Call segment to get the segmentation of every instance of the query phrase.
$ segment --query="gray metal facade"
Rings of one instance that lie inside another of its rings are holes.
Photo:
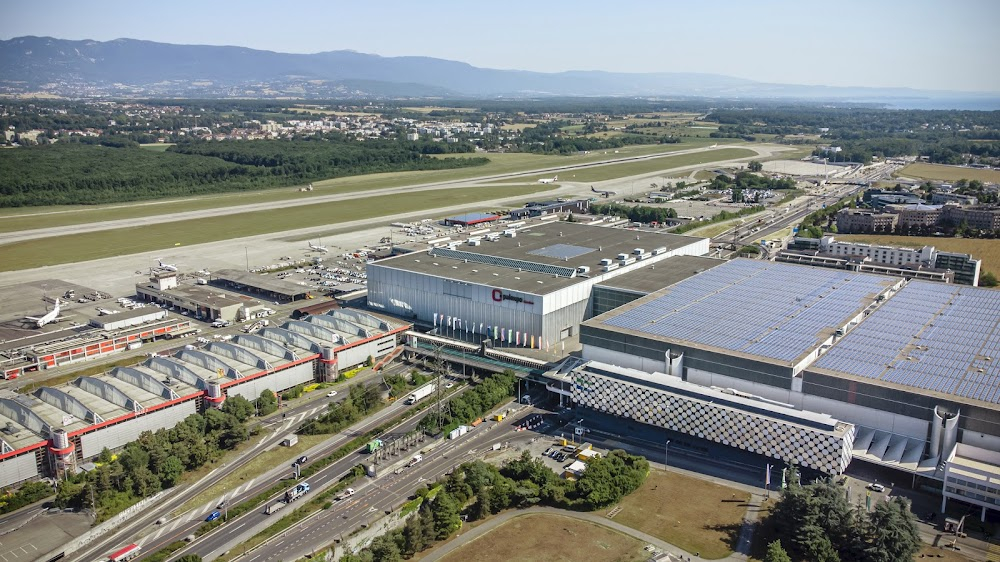
[[[197,401],[193,399],[184,402],[130,419],[80,436],[82,459],[88,459],[97,455],[106,447],[110,450],[114,450],[123,446],[128,443],[137,439],[142,432],[147,431],[153,432],[164,427],[172,427],[190,415],[197,413]]]
[[[240,395],[249,400],[256,400],[265,389],[279,392],[297,385],[313,381],[313,366],[311,362],[302,364],[270,374],[227,387],[226,392],[228,396]]]
[[[35,451],[30,451],[23,454],[3,460],[0,472],[0,487],[12,485],[39,476],[37,468],[37,460]]]

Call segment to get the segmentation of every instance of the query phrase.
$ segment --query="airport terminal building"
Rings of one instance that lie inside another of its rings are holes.
[[[579,325],[592,311],[592,287],[606,281],[637,270],[656,268],[656,264],[673,256],[700,256],[709,253],[709,239],[650,232],[643,232],[562,222],[549,222],[472,237],[462,242],[382,260],[367,265],[369,307],[427,326],[435,326],[446,335],[474,334],[492,339],[498,344],[540,349],[554,348],[559,342],[575,335]]]

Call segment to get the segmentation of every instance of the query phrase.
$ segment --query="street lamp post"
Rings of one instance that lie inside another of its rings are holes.
[[[667,439],[665,442],[665,469],[668,465],[669,445],[671,443],[671,439]]]

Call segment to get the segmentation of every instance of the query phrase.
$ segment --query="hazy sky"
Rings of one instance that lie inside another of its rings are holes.
[[[703,72],[729,75],[765,82],[845,86],[868,86],[1000,92],[1000,0],[848,0],[817,2],[802,0],[662,0],[482,1],[388,0],[350,1],[176,0],[149,2],[134,0],[5,0],[0,23],[0,38],[34,35],[71,39],[107,40],[124,37],[182,44],[236,45],[283,52],[302,53],[347,49],[386,56],[419,55],[458,60],[482,67],[543,71],[598,70],[629,72]]]

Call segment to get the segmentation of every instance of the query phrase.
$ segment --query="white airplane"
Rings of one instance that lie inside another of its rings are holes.
[[[177,272],[178,270],[177,266],[173,264],[167,264],[163,263],[161,259],[157,259],[160,268],[167,271],[173,272]]]
[[[716,148],[718,147],[718,143],[712,145],[708,148]]]
[[[543,178],[538,180],[539,185],[540,184],[550,184],[555,182],[559,179],[557,175],[551,178]]]
[[[310,241],[308,244],[310,249],[316,251],[323,253],[327,253],[329,251],[327,247],[320,245],[315,245]]]
[[[35,323],[36,327],[40,328],[47,324],[57,322],[64,319],[64,317],[59,316],[61,304],[60,300],[57,298],[53,309],[41,317],[25,317],[25,320],[30,321]]]

